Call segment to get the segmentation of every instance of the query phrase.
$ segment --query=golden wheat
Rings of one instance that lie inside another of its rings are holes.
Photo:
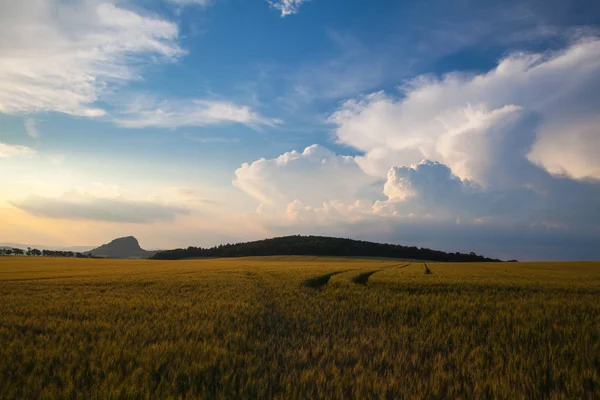
[[[600,263],[565,263],[427,264],[430,274],[424,274],[424,263],[400,263],[396,260],[372,260],[292,256],[182,261],[127,261],[56,259],[9,257],[0,258],[0,398],[94,399],[199,398],[441,398],[600,398]]]

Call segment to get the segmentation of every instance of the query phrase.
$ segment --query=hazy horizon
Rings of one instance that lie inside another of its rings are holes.
[[[460,1],[233,0],[0,0],[0,243],[37,243],[56,248],[98,246],[121,236],[134,235],[146,250],[212,245],[296,234],[325,235],[421,247],[454,252],[475,252],[492,258],[528,260],[600,260],[600,4],[590,0]]]

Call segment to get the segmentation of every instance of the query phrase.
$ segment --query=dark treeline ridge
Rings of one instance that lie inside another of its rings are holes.
[[[317,236],[305,236],[295,235],[243,243],[220,245],[212,248],[190,247],[186,249],[176,249],[159,252],[150,258],[161,260],[176,260],[190,258],[261,256],[284,255],[340,256],[397,258],[415,260],[421,260],[445,262],[497,262],[501,260],[487,258],[473,253],[466,254],[462,253],[449,253],[423,248],[369,242],[349,239]]]

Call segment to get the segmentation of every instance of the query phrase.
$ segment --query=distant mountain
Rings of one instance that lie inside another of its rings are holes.
[[[174,260],[187,258],[216,257],[266,256],[275,255],[302,255],[325,256],[365,257],[378,257],[447,262],[482,262],[501,261],[488,258],[472,253],[467,254],[461,253],[448,253],[424,248],[412,247],[390,244],[385,244],[339,238],[316,236],[304,236],[296,235],[243,243],[222,245],[211,248],[190,247],[186,249],[179,249],[157,252],[152,259]]]
[[[119,238],[90,251],[90,252],[94,257],[113,258],[148,258],[153,256],[156,252],[152,251],[148,251],[141,248],[137,239],[131,235],[127,237]]]

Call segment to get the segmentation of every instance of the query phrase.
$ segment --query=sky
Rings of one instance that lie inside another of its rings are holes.
[[[600,260],[600,3],[594,0],[512,0],[494,1],[454,0],[29,0],[0,0],[0,242],[42,244],[49,247],[95,246],[122,236],[135,235],[146,249],[205,246],[293,234],[329,235],[523,260]]]

